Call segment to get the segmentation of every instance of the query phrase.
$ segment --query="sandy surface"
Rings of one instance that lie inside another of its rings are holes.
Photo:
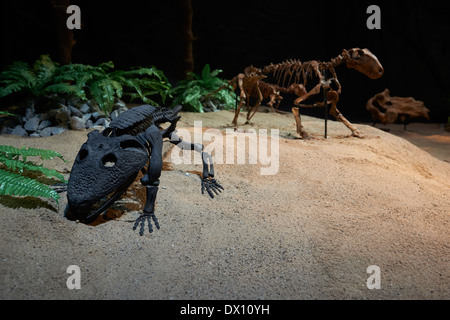
[[[255,129],[279,129],[279,169],[276,175],[260,175],[267,164],[250,164],[249,150],[244,164],[216,164],[216,177],[227,190],[212,200],[200,193],[200,179],[196,173],[201,171],[201,165],[173,164],[172,153],[168,153],[158,195],[157,213],[162,229],[140,236],[132,228],[139,206],[138,199],[145,200],[139,183],[135,183],[123,200],[107,213],[112,220],[99,219],[93,226],[67,220],[63,214],[66,203],[64,192],[59,207],[50,200],[16,199],[5,196],[0,202],[0,299],[446,299],[450,299],[449,248],[450,166],[449,148],[433,156],[402,138],[365,125],[356,126],[367,135],[366,139],[348,137],[349,132],[341,123],[329,122],[330,140],[296,140],[293,116],[258,113],[253,119]],[[1,135],[1,144],[52,149],[63,153],[69,164],[56,159],[46,164],[68,174],[79,147],[86,139],[86,132],[70,132],[47,138],[27,139]],[[230,111],[206,114],[184,114],[179,127],[194,132],[193,121],[202,120],[203,130],[218,128],[224,133],[234,115]],[[81,290],[69,290],[66,285],[69,265],[78,265],[81,271]],[[366,282],[368,277],[367,268],[372,265],[379,266],[381,273],[381,289],[368,289]],[[318,136],[323,135],[323,121],[303,116],[305,130]],[[432,138],[438,140],[448,147],[448,137],[440,132]],[[273,142],[270,137],[259,135],[258,142]],[[406,134],[418,134],[411,126]],[[242,132],[253,126],[242,126]]]

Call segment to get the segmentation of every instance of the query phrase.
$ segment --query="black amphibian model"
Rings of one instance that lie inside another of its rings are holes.
[[[68,202],[68,216],[86,223],[91,223],[123,194],[133,182],[141,170],[144,175],[140,181],[146,188],[146,202],[143,212],[134,224],[133,231],[140,225],[140,236],[144,235],[145,221],[148,222],[149,232],[153,231],[151,219],[159,230],[159,224],[154,212],[160,177],[163,164],[162,154],[163,138],[169,138],[170,142],[185,150],[194,150],[202,153],[203,169],[203,177],[201,183],[201,191],[203,195],[205,189],[211,198],[224,189],[214,178],[214,169],[211,155],[203,151],[204,145],[189,143],[180,139],[175,132],[177,122],[181,118],[178,114],[182,106],[169,109],[147,105],[142,105],[131,109],[123,113],[111,122],[109,126],[101,132],[96,130],[88,133],[88,139],[82,146],[74,162],[69,179],[67,192]],[[165,130],[160,125],[164,123],[170,123]]]

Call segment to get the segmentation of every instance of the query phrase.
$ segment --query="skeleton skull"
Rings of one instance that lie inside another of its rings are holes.
[[[406,124],[410,119],[417,118],[421,118],[430,119],[429,114],[430,110],[426,108],[423,102],[410,97],[391,97],[389,89],[386,89],[382,92],[377,94],[368,101],[366,107],[370,113],[374,122],[378,121],[384,124],[389,124],[398,121]]]
[[[360,72],[372,79],[376,79],[380,78],[383,74],[384,70],[381,64],[375,55],[371,53],[368,49],[353,48],[349,50],[344,50],[343,54],[342,54],[346,62],[347,67],[355,69]]]
[[[255,77],[259,79],[260,81],[268,77],[262,73],[262,70],[251,65],[252,66],[249,66],[244,69],[244,73],[246,77]]]
[[[148,154],[145,147],[133,136],[129,135],[124,135],[116,137],[108,137],[97,131],[93,131],[88,134],[88,139],[81,148],[74,162],[68,184],[68,200],[70,213],[75,218],[88,223],[96,219],[97,217],[105,208],[104,204],[111,198],[120,196],[133,181],[140,169],[144,167],[148,159]],[[107,199],[101,204],[105,197]]]

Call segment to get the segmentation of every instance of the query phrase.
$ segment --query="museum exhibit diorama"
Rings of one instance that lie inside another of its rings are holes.
[[[1,228],[0,295],[1,299],[79,299],[83,300],[128,299],[197,301],[171,310],[178,315],[275,315],[274,300],[445,300],[450,298],[449,250],[450,204],[450,65],[448,34],[450,25],[443,1],[350,1],[132,1],[112,3],[80,0],[14,1],[2,1],[3,21],[0,80],[0,222]],[[243,300],[242,305],[216,305],[208,309],[200,303],[206,300]]]

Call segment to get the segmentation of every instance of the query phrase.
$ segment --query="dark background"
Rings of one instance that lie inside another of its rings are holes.
[[[446,122],[450,112],[450,13],[448,1],[421,1],[411,0],[371,1],[352,0],[330,1],[235,0],[219,1],[193,0],[194,71],[198,73],[207,62],[214,69],[223,69],[222,77],[230,79],[251,64],[260,67],[290,58],[325,61],[340,54],[342,50],[355,47],[368,48],[378,57],[386,72],[381,79],[372,80],[354,70],[349,70],[343,65],[337,68],[337,74],[344,90],[338,107],[349,120],[370,121],[369,115],[365,109],[367,99],[389,87],[392,96],[410,96],[423,101],[430,110],[433,122]],[[95,65],[101,62],[112,60],[117,68],[123,69],[135,66],[154,66],[163,70],[173,84],[177,81],[177,63],[180,53],[179,41],[180,13],[176,9],[176,1],[97,1],[78,0],[70,2],[79,6],[81,11],[82,30],[73,30],[76,43],[72,52],[72,62]],[[50,1],[41,0],[36,1],[7,0],[2,2],[1,68],[17,60],[33,62],[42,54],[50,54],[52,59],[58,60],[57,22],[52,11]],[[369,16],[366,11],[370,4],[377,4],[381,9],[381,30],[368,30],[365,23]],[[290,100],[285,98],[282,108],[289,110]]]

